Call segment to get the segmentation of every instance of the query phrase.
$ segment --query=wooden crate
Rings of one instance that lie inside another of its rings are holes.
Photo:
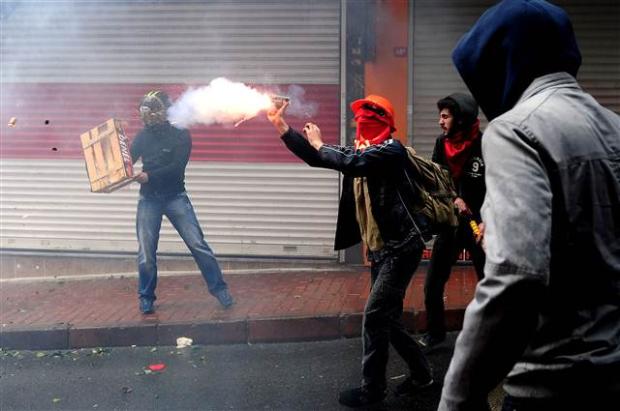
[[[116,190],[134,181],[133,169],[128,140],[122,128],[120,121],[115,119],[110,119],[80,136],[88,175],[92,192],[101,192],[108,193]]]

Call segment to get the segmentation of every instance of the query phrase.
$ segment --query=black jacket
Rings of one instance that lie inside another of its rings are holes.
[[[471,147],[469,157],[463,167],[463,172],[459,180],[455,182],[455,188],[458,196],[462,198],[468,206],[476,219],[480,220],[480,211],[485,195],[486,191],[484,178],[485,166],[483,159],[481,147],[481,135]],[[444,142],[447,137],[442,134],[437,138],[432,157],[432,160],[449,170],[448,164],[446,159]]]
[[[339,208],[335,242],[335,249],[340,250],[361,242],[360,230],[356,218],[355,201],[353,191],[353,178],[366,176],[373,215],[377,224],[386,249],[391,250],[400,250],[421,240],[430,238],[429,225],[423,216],[413,214],[408,206],[417,194],[416,188],[408,182],[408,159],[405,147],[398,140],[390,139],[379,145],[372,146],[363,151],[356,151],[353,147],[347,146],[324,145],[317,151],[298,131],[290,130],[281,136],[288,149],[311,166],[333,169],[343,173],[343,185]]]
[[[149,175],[149,181],[141,185],[140,194],[145,195],[174,195],[185,191],[184,181],[185,169],[190,157],[192,143],[189,131],[185,129],[178,129],[168,123],[157,126],[144,128],[140,131],[132,142],[130,151],[134,164],[141,156],[143,165],[143,171]]]

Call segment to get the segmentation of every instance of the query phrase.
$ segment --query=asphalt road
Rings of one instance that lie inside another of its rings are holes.
[[[72,351],[0,351],[0,407],[1,411],[20,410],[289,410],[345,410],[336,402],[339,390],[359,385],[360,373],[361,343],[359,339],[342,339],[333,341],[281,344],[207,346],[195,346],[178,349],[174,347],[149,347],[84,349]],[[381,404],[368,408],[372,410],[435,410],[439,399],[441,385],[452,351],[455,335],[452,334],[446,347],[429,354],[439,384],[416,397],[397,397],[392,394]],[[392,351],[387,376],[392,388],[405,377],[406,368],[398,356]],[[148,367],[154,364],[165,364],[163,371],[150,371]]]

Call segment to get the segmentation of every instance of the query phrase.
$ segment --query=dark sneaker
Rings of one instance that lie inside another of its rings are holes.
[[[382,401],[386,396],[385,390],[370,390],[364,387],[356,388],[342,391],[339,396],[339,403],[346,406],[354,408],[361,407]]]
[[[409,395],[426,389],[431,387],[435,383],[432,377],[425,381],[421,382],[411,377],[409,377],[397,386],[394,391],[395,395],[399,396],[404,395]]]
[[[222,289],[215,294],[215,296],[224,308],[228,308],[234,304],[234,300],[227,289]]]
[[[150,314],[154,313],[154,300],[146,298],[140,298],[139,303],[139,307],[140,311],[144,314]]]
[[[423,350],[427,351],[438,347],[445,341],[446,337],[445,335],[441,336],[435,336],[427,333],[422,336],[417,341]]]

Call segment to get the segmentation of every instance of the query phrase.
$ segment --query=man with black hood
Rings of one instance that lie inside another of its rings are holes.
[[[139,107],[140,116],[145,126],[137,135],[132,142],[130,150],[133,162],[142,159],[142,172],[136,176],[136,181],[141,184],[137,210],[136,229],[139,246],[138,254],[139,288],[139,309],[144,314],[150,314],[154,312],[155,291],[157,283],[157,249],[163,216],[165,215],[180,235],[192,254],[208,286],[209,292],[216,297],[224,308],[228,308],[234,303],[215,256],[206,241],[185,188],[185,169],[189,160],[192,146],[191,136],[187,129],[179,129],[171,125],[167,118],[167,110],[171,104],[168,94],[160,90],[153,90],[142,98]]]
[[[617,410],[620,388],[620,116],[602,106],[590,95],[583,91],[575,79],[581,59],[570,20],[562,9],[542,0],[505,0],[488,10],[460,40],[452,55],[456,68],[491,122],[485,132],[482,146],[486,167],[486,195],[482,210],[485,232],[486,260],[484,279],[478,283],[474,299],[467,308],[464,322],[445,380],[439,410],[484,410],[488,393],[506,376],[504,410]]]
[[[439,118],[438,122],[443,132],[437,139],[433,153],[432,160],[448,170],[453,180],[457,195],[453,203],[458,212],[460,224],[456,227],[444,227],[434,240],[431,259],[425,280],[424,292],[427,317],[427,333],[420,338],[419,343],[428,350],[437,346],[445,340],[446,334],[444,315],[445,311],[443,295],[445,286],[460,251],[465,248],[469,251],[478,279],[482,279],[485,259],[480,240],[480,233],[472,230],[471,222],[477,226],[480,221],[480,209],[485,195],[484,172],[484,163],[481,152],[481,141],[480,122],[478,118],[478,105],[470,95],[462,93],[454,93],[438,101]]]
[[[433,382],[430,366],[414,338],[407,333],[402,322],[403,302],[408,285],[421,259],[425,239],[430,238],[429,225],[424,216],[413,212],[414,199],[418,194],[415,185],[407,182],[411,179],[407,149],[397,140],[392,138],[394,128],[394,110],[388,99],[377,95],[370,95],[351,104],[357,126],[355,144],[350,146],[324,145],[318,125],[308,122],[303,129],[305,136],[288,126],[283,117],[287,104],[268,112],[268,118],[274,125],[288,149],[311,166],[333,169],[343,173],[343,185],[336,230],[335,250],[345,249],[362,241],[366,244],[371,265],[371,290],[364,311],[362,335],[363,342],[362,385],[340,392],[339,403],[351,407],[360,407],[383,400],[386,395],[386,371],[390,343],[405,361],[409,369],[409,377],[396,388],[396,394],[408,394],[431,386]]]

